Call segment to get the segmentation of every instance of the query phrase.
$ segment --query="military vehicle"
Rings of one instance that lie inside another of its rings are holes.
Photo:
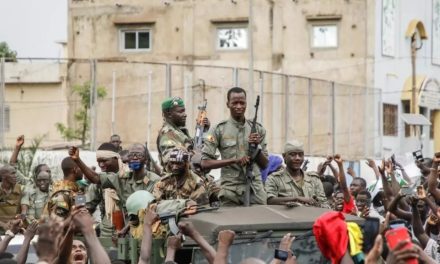
[[[216,248],[218,232],[224,230],[233,230],[236,234],[234,242],[230,249],[229,263],[238,263],[242,260],[249,257],[256,257],[268,263],[273,259],[274,251],[285,234],[290,233],[296,237],[292,249],[299,263],[330,263],[321,254],[311,231],[315,220],[324,213],[330,211],[329,209],[301,206],[291,208],[284,206],[268,205],[266,206],[236,207],[226,207],[213,211],[200,213],[178,219],[178,221],[190,221],[208,242]],[[188,238],[183,244],[183,249],[177,252],[176,259],[178,263],[208,263],[195,242]],[[118,255],[119,259],[131,260],[132,263],[136,263],[140,252],[131,249],[137,248],[140,242],[130,239],[119,239]],[[163,263],[165,248],[165,239],[153,240],[152,263]],[[346,214],[346,221],[355,222],[362,225],[364,219]]]

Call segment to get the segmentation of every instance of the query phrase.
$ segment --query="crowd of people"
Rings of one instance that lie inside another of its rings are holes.
[[[236,86],[228,91],[226,101],[230,114],[229,118],[212,126],[210,120],[205,117],[199,120],[204,132],[203,146],[195,146],[194,140],[186,128],[186,114],[183,99],[176,97],[168,98],[161,104],[164,123],[157,136],[158,164],[153,160],[146,145],[137,143],[124,150],[119,135],[112,135],[109,141],[101,144],[95,154],[100,172],[82,161],[79,147],[71,146],[60,164],[63,174],[60,179],[55,180],[48,165],[38,164],[31,175],[22,175],[16,168],[20,151],[24,143],[24,136],[19,136],[9,162],[0,168],[0,233],[4,236],[0,243],[0,263],[25,263],[32,239],[38,232],[38,241],[34,244],[40,263],[86,263],[90,259],[92,263],[120,263],[110,259],[98,238],[113,238],[130,236],[142,240],[140,246],[139,263],[151,263],[152,239],[161,236],[167,240],[166,263],[179,263],[175,253],[182,247],[182,234],[190,237],[199,245],[208,263],[228,263],[229,249],[233,243],[235,234],[232,230],[219,231],[217,249],[213,248],[190,222],[178,222],[179,234],[173,234],[166,225],[157,220],[160,212],[189,210],[200,205],[215,207],[244,206],[246,198],[246,188],[250,188],[249,199],[251,205],[283,205],[291,207],[304,206],[325,208],[329,211],[316,220],[312,230],[322,254],[333,263],[414,263],[440,263],[440,208],[440,191],[438,181],[440,154],[417,161],[421,176],[419,180],[408,177],[403,167],[394,158],[384,159],[380,165],[369,159],[367,164],[382,186],[380,191],[371,193],[364,178],[356,176],[353,169],[344,170],[343,155],[330,156],[314,170],[306,170],[303,144],[297,140],[286,142],[282,156],[268,154],[265,128],[261,125],[245,118],[247,99],[245,90]],[[344,214],[351,214],[378,223],[375,237],[368,244],[365,226],[363,236],[359,226],[346,223]],[[278,251],[286,253],[284,258],[277,257],[271,263],[296,263],[295,255],[291,250],[294,237],[287,233],[281,241]],[[20,231],[24,234],[23,244],[16,256],[7,253],[7,245]],[[221,168],[220,180],[216,180],[210,174],[210,170]],[[262,263],[258,259],[248,258],[241,263]],[[91,215],[99,209],[99,224]],[[404,180],[398,181],[398,174],[402,175]],[[351,184],[347,185],[347,177],[351,177]],[[81,240],[74,239],[80,234]]]

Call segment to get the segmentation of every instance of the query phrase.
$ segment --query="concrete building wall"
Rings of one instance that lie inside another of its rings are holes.
[[[440,66],[432,64],[432,28],[433,24],[432,17],[432,0],[413,1],[409,0],[397,1],[395,35],[395,56],[384,56],[382,53],[382,22],[381,18],[383,15],[381,0],[376,2],[376,13],[379,14],[376,23],[376,33],[375,60],[374,64],[375,72],[374,86],[380,88],[382,92],[383,103],[393,104],[398,106],[398,132],[397,136],[384,136],[381,151],[387,155],[394,153],[401,155],[420,149],[420,144],[424,144],[424,156],[430,156],[435,152],[434,147],[434,140],[429,138],[429,127],[422,132],[425,136],[421,143],[420,138],[410,137],[405,137],[405,127],[400,115],[403,113],[401,97],[405,82],[411,75],[411,62],[410,39],[405,37],[405,33],[411,20],[416,19],[422,21],[428,35],[428,39],[423,41],[423,46],[417,52],[417,59],[416,63],[417,75],[421,75],[431,78],[440,78]],[[377,128],[383,130],[383,123]],[[377,108],[377,114],[380,114],[380,108]],[[434,136],[440,138],[439,133]]]
[[[16,139],[18,135],[24,134],[26,139],[26,144],[30,144],[31,139],[45,136],[41,146],[49,146],[63,142],[63,141],[56,129],[55,123],[60,122],[66,123],[67,119],[67,111],[68,105],[66,99],[65,64],[54,62],[20,62],[16,63],[5,63],[5,75],[6,79],[5,88],[5,103],[9,110],[9,129],[5,134],[5,147],[14,147]]]
[[[125,142],[131,143],[150,138],[149,144],[155,147],[155,139],[162,122],[160,103],[168,93],[186,98],[189,114],[188,127],[193,130],[196,107],[202,100],[201,82],[205,84],[208,110],[213,124],[229,116],[225,104],[225,91],[235,84],[247,89],[249,85],[249,73],[244,69],[249,66],[249,50],[222,51],[217,49],[215,39],[217,27],[240,23],[247,25],[248,17],[248,2],[219,0],[203,1],[149,1],[129,0],[117,1],[102,0],[98,1],[69,1],[69,29],[68,52],[70,58],[101,59],[97,66],[97,83],[108,88],[108,97],[99,103],[98,142],[107,141],[112,130],[111,117],[111,100],[112,72],[116,70],[116,114],[117,124],[114,132],[119,133]],[[372,103],[364,98],[364,87],[373,84],[369,62],[372,50],[370,38],[374,38],[370,14],[374,12],[374,5],[366,1],[327,0],[323,1],[273,1],[255,0],[253,9],[254,15],[253,37],[254,41],[254,68],[258,70],[316,78],[359,86],[350,91],[352,86],[336,85],[336,124],[332,123],[331,108],[331,82],[312,81],[312,107],[308,100],[309,86],[308,79],[287,78],[278,75],[254,72],[254,90],[249,92],[249,114],[253,113],[252,107],[256,93],[265,97],[261,117],[268,132],[271,151],[281,151],[285,140],[299,138],[310,148],[306,152],[325,155],[334,150],[331,142],[332,124],[337,127],[336,151],[352,151],[352,156],[361,156],[366,153],[365,122],[369,117],[363,112]],[[138,28],[142,26],[152,29],[152,49],[146,52],[121,52],[119,30],[125,28]],[[336,48],[317,49],[311,47],[311,25],[328,23],[338,25],[338,44]],[[76,61],[69,65],[69,85],[80,83],[91,79],[89,63]],[[172,65],[171,75],[171,91],[166,90],[166,63],[180,63],[192,65],[227,66],[232,68],[216,68]],[[147,95],[150,71],[152,92],[151,98]],[[350,142],[346,140],[347,133],[351,133]],[[232,67],[236,67],[239,74],[234,74]],[[148,112],[149,100],[153,111]],[[160,64],[145,64],[139,62],[151,62]],[[71,113],[76,105],[71,105]],[[71,114],[69,123],[73,125]],[[350,107],[355,111],[346,111]],[[309,122],[309,117],[316,121]]]

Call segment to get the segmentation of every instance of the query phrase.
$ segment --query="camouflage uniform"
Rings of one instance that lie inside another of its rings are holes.
[[[5,192],[0,186],[0,221],[6,224],[9,220],[13,219],[16,215],[20,213],[20,199],[22,191],[22,186],[19,184],[15,184],[14,188],[12,189],[10,193],[5,193]]]
[[[38,188],[33,185],[31,186],[27,186],[24,191],[21,200],[21,204],[23,205],[27,205],[28,207],[27,216],[27,220],[30,222],[35,219],[39,219],[42,215],[45,206],[49,198],[49,192],[43,192]]]
[[[155,183],[160,180],[160,177],[156,174],[150,171],[145,171],[144,179],[136,181],[133,177],[133,173],[131,172],[127,173],[125,177],[120,177],[118,173],[111,173],[113,172],[99,174],[102,189],[110,188],[116,190],[117,193],[122,205],[125,206],[126,200],[131,194],[138,190],[145,190],[151,192],[153,191]]]
[[[211,128],[205,140],[202,152],[202,160],[215,159],[216,149],[219,149],[222,159],[234,159],[243,157],[248,155],[248,139],[251,132],[252,120],[246,120],[244,124],[238,122],[230,118],[222,122]],[[239,205],[243,203],[243,198],[245,190],[246,180],[246,167],[242,167],[238,163],[221,168],[221,189],[219,193],[219,198],[223,205]],[[261,178],[261,174],[259,166],[255,162],[253,166],[253,174],[254,178],[251,185],[251,204],[266,204],[266,195]],[[264,155],[268,156],[266,148],[266,131],[261,125],[257,123],[257,132],[261,138],[261,150]]]
[[[168,155],[171,150],[175,148],[182,148],[189,151],[192,151],[194,145],[193,140],[189,135],[188,130],[184,127],[179,128],[173,125],[166,121],[165,121],[158,135],[157,140],[157,148],[159,153],[159,157],[162,167],[165,168],[167,167],[164,165],[168,163]]]
[[[168,175],[164,177],[155,185],[153,193],[157,201],[163,200],[180,199],[190,199],[195,201],[199,204],[209,204],[208,195],[203,181],[201,178],[191,171],[189,171],[189,176],[181,176],[183,177],[187,177],[184,183],[180,186],[177,185],[177,180],[176,176],[172,175]]]
[[[324,192],[322,183],[319,178],[319,174],[312,172],[305,172],[301,171],[304,176],[302,184],[299,182],[295,182],[293,178],[290,175],[286,167],[284,170],[276,172],[270,175],[265,183],[265,187],[267,194],[268,199],[274,197],[296,197],[315,198],[319,203],[327,204],[327,200]]]

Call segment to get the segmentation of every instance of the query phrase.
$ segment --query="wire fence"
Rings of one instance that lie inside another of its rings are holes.
[[[239,86],[247,89],[248,99],[247,117],[251,118],[254,113],[253,107],[257,94],[261,97],[259,113],[259,120],[267,130],[267,144],[270,152],[281,153],[285,142],[296,138],[304,143],[306,154],[320,156],[337,153],[343,153],[351,159],[377,155],[377,139],[380,135],[380,113],[377,111],[382,92],[378,89],[348,85],[322,80],[256,70],[253,74],[253,89],[249,90],[249,73],[247,69],[230,67],[165,63],[151,63],[138,61],[92,60],[69,59],[55,61],[34,59],[27,62],[29,69],[18,73],[19,80],[12,81],[8,69],[14,66],[10,63],[4,63],[5,77],[1,79],[5,83],[4,94],[0,101],[1,107],[10,109],[7,117],[4,110],[1,120],[9,122],[1,127],[4,146],[12,143],[17,134],[27,133],[36,128],[42,134],[47,127],[46,141],[52,144],[64,142],[54,127],[56,122],[64,122],[73,127],[79,126],[74,119],[75,113],[81,108],[79,97],[71,92],[73,85],[91,83],[92,90],[97,87],[105,87],[108,95],[102,100],[91,99],[91,110],[90,135],[92,147],[109,140],[111,134],[119,134],[125,146],[137,142],[142,143],[147,142],[152,150],[156,150],[156,138],[163,121],[160,103],[168,96],[179,96],[184,99],[186,106],[188,130],[193,134],[198,111],[197,107],[206,98],[208,102],[207,111],[213,125],[230,116],[226,104],[226,93],[230,87]],[[61,81],[56,84],[49,84],[36,78],[29,77],[27,82],[19,82],[28,75],[40,75],[44,73],[50,79],[57,78]],[[52,72],[56,77],[45,71],[45,65],[57,64],[60,69]],[[26,96],[28,88],[39,94],[39,99],[32,99]],[[30,121],[27,131],[21,131],[19,123]],[[25,95],[20,97],[20,89],[25,91]]]

